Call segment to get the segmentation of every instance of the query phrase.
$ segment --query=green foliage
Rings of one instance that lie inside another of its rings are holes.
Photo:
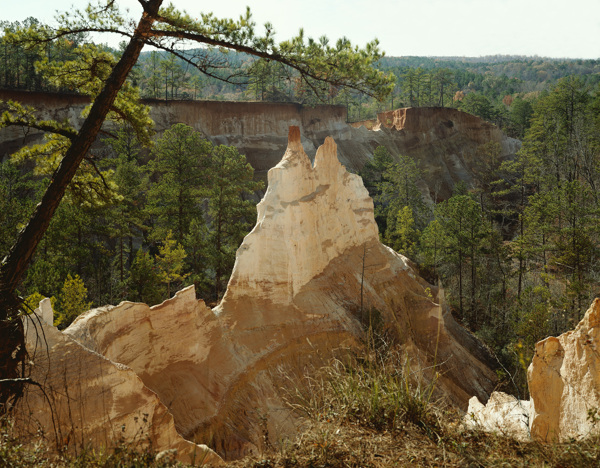
[[[69,274],[64,283],[57,302],[57,317],[55,320],[55,325],[61,328],[65,328],[73,322],[77,316],[91,308],[93,302],[88,302],[87,293],[87,289],[84,284],[82,279],[77,274],[73,277]]]
[[[255,202],[244,197],[249,197],[257,190],[263,189],[263,184],[253,180],[254,170],[246,160],[245,156],[239,154],[236,148],[222,145],[214,148],[210,161],[208,188],[209,203],[208,212],[211,227],[209,241],[211,248],[208,258],[215,275],[215,294],[217,298],[224,292],[225,283],[233,267],[236,250],[256,219],[256,211]]]
[[[362,176],[364,183],[375,203],[375,217],[383,240],[395,249],[405,250],[417,240],[417,229],[425,225],[428,214],[417,184],[420,179],[420,172],[414,160],[404,155],[399,155],[394,158],[385,147],[380,146],[375,149],[373,159],[364,164],[359,174]],[[410,215],[404,208],[409,207]]]
[[[492,102],[484,95],[476,93],[468,93],[460,102],[459,109],[478,116],[485,120],[492,121],[495,119],[496,115]]]
[[[149,305],[154,305],[162,302],[164,295],[160,271],[156,265],[153,257],[141,249],[139,249],[136,254],[130,269],[128,283],[129,288],[128,297],[130,300],[143,302]]]
[[[477,273],[484,243],[489,233],[480,205],[468,195],[455,195],[449,199],[437,205],[435,211],[435,218],[439,223],[443,247],[441,252],[447,268],[456,272],[458,283],[458,307],[463,317],[472,327],[476,328],[478,321],[478,308],[476,302],[476,285],[478,277]],[[464,304],[465,288],[467,280],[470,284],[470,301],[468,314]]]
[[[35,128],[48,132],[43,143],[23,147],[10,158],[15,162],[30,160],[35,162],[34,175],[53,175],[78,132],[69,122],[57,122],[50,120],[42,120],[37,117],[35,110],[15,102],[8,102],[0,123],[0,127],[17,126]],[[92,102],[97,97],[116,62],[112,54],[92,44],[85,44],[72,50],[72,60],[51,60],[45,56],[36,63],[36,71],[57,87],[75,90],[92,98]],[[93,157],[89,155],[83,162],[69,187],[68,200],[94,207],[121,201],[117,194],[112,170],[99,170]],[[149,108],[139,102],[139,90],[126,83],[121,89],[106,119],[119,125],[127,123],[135,133],[138,140],[145,144],[149,144],[153,123],[149,116]],[[17,42],[29,33],[21,31],[10,36]],[[83,118],[87,115],[92,104],[83,111]]]
[[[175,124],[164,133],[163,137],[157,140],[152,151],[154,158],[149,164],[150,174],[156,183],[152,184],[148,192],[148,198],[149,204],[148,211],[155,219],[155,224],[152,236],[156,239],[164,239],[168,231],[172,229],[178,242],[182,243],[192,220],[201,216],[201,202],[205,195],[205,188],[212,145],[189,126],[182,124]]]
[[[117,157],[113,159],[104,160],[103,164],[114,168],[113,182],[117,185],[116,193],[122,199],[119,203],[108,207],[106,215],[109,226],[109,236],[118,242],[118,247],[115,253],[113,263],[114,267],[117,271],[116,290],[121,292],[115,295],[120,298],[125,298],[126,269],[132,265],[135,252],[133,247],[134,241],[140,239],[147,229],[145,225],[146,217],[144,210],[149,184],[148,176],[145,169],[139,162],[142,144],[138,139],[133,129],[129,125],[116,130],[114,138],[104,140],[112,149]]]
[[[212,247],[211,240],[211,236],[208,225],[202,219],[192,219],[189,231],[184,240],[184,246],[187,254],[186,261],[186,271],[189,271],[189,281],[193,283],[198,294],[202,297],[209,297],[213,288],[213,280],[211,273],[207,267],[210,261],[210,254]]]
[[[33,208],[37,194],[38,183],[17,165],[8,160],[0,162],[0,257],[4,256],[14,241],[26,218]]]
[[[515,137],[522,139],[525,135],[525,131],[529,128],[532,115],[533,115],[533,107],[530,101],[525,100],[519,97],[518,97],[511,103],[509,115],[510,123],[509,131],[512,131]]]
[[[372,198],[375,198],[379,193],[378,188],[384,172],[394,161],[394,160],[388,150],[383,146],[378,146],[374,151],[372,159],[369,159],[363,166],[359,173],[363,180],[364,184]]]
[[[159,253],[156,257],[156,264],[159,270],[159,276],[162,282],[166,284],[167,288],[167,298],[171,297],[171,287],[172,283],[178,283],[184,280],[187,275],[182,274],[186,253],[183,246],[179,245],[177,241],[171,238],[173,232],[169,231],[166,237],[159,248]]]
[[[419,236],[419,232],[415,227],[415,221],[413,215],[412,208],[409,206],[404,206],[398,210],[396,219],[394,224],[394,228],[386,236],[391,247],[398,252],[408,256],[413,257]]]
[[[246,92],[248,96],[256,100],[267,101],[288,101],[294,92],[293,85],[295,80],[291,71],[280,63],[271,61],[264,59],[260,59],[253,62],[249,69],[250,83]]]
[[[23,286],[25,290],[34,293],[40,293],[45,297],[49,297],[58,294],[62,285],[62,277],[60,269],[52,259],[47,260],[38,256],[29,269]]]
[[[424,229],[420,238],[420,255],[422,255],[422,260],[425,266],[432,268],[435,271],[442,260],[442,254],[445,243],[443,237],[443,227],[441,223],[438,219],[433,219]]]
[[[38,308],[41,301],[47,297],[37,292],[33,292],[35,293],[31,294],[24,299],[23,305],[25,313],[30,313],[34,311],[34,310]],[[53,296],[49,298],[51,302],[52,309],[55,310],[57,301],[56,297]]]
[[[249,10],[237,20],[216,18],[211,12],[197,12],[191,15],[170,5],[161,8],[151,35],[147,41],[166,51],[174,51],[179,59],[195,67],[208,76],[215,76],[227,82],[237,83],[245,81],[245,76],[239,73],[239,68],[231,68],[237,58],[222,54],[215,57],[212,49],[188,50],[180,45],[192,41],[222,50],[227,49],[282,63],[292,70],[318,95],[324,98],[328,91],[328,86],[321,83],[326,82],[335,87],[348,87],[380,99],[384,98],[392,90],[394,78],[373,67],[383,55],[376,40],[368,43],[364,49],[354,47],[345,37],[332,44],[323,36],[318,40],[304,37],[303,32],[291,39],[277,44],[274,38],[274,32],[270,24],[265,25],[264,35],[259,35]],[[27,42],[42,43],[83,31],[95,31],[118,32],[129,37],[133,32],[133,22],[121,11],[115,1],[59,15],[57,19],[60,26],[54,30],[47,27],[32,27],[25,30],[23,36],[6,35],[7,39],[13,43]],[[165,70],[168,81],[171,70]],[[172,86],[167,80],[167,88]]]
[[[419,66],[418,68],[408,67],[396,68],[394,72],[400,79],[399,85],[402,91],[401,96],[405,105],[410,107],[427,106],[437,106],[444,107],[452,102],[452,97],[455,93],[457,89],[457,85],[453,80],[454,75],[453,71],[447,68],[439,68],[427,70]]]

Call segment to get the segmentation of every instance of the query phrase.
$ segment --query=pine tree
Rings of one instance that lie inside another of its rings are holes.
[[[175,124],[157,140],[152,152],[154,159],[149,164],[150,176],[156,181],[150,188],[148,195],[148,212],[155,219],[152,235],[153,240],[164,239],[171,228],[176,240],[181,244],[189,230],[191,220],[201,218],[201,203],[206,194],[206,189],[209,160],[213,145],[188,126],[183,124]]]
[[[385,229],[381,231],[385,242],[392,243],[392,238],[397,230],[398,214],[403,207],[409,207],[417,229],[423,229],[428,219],[427,208],[417,184],[420,179],[420,172],[413,158],[399,154],[396,162],[388,165],[383,173],[381,182],[379,184],[379,194],[376,199],[380,207],[378,211],[385,217]]]
[[[167,235],[159,249],[159,253],[156,257],[156,263],[159,270],[159,274],[161,281],[167,286],[167,298],[171,298],[171,287],[173,283],[178,283],[184,280],[187,275],[182,273],[184,266],[184,261],[186,253],[182,245],[172,238],[172,232],[168,231]]]
[[[262,187],[262,183],[253,180],[254,171],[244,156],[239,154],[236,148],[222,145],[214,148],[210,162],[210,166],[208,186],[209,205],[208,214],[210,218],[210,235],[212,250],[210,254],[210,263],[215,273],[215,295],[218,299],[224,290],[224,280],[228,278],[235,260],[235,252],[252,224],[256,218],[256,210],[255,203],[247,198]]]
[[[393,230],[389,232],[387,237],[389,244],[393,249],[402,254],[411,258],[414,258],[415,250],[419,236],[419,232],[415,227],[415,221],[413,215],[411,206],[404,206],[398,210]]]
[[[127,298],[134,301],[144,302],[149,305],[154,305],[163,301],[164,291],[159,270],[155,263],[154,258],[149,254],[141,249],[139,249],[136,254],[129,273]]]
[[[61,328],[65,328],[73,322],[77,316],[91,308],[92,303],[88,302],[87,293],[87,289],[78,274],[73,277],[69,274],[66,279],[58,299],[57,306],[58,316],[55,321],[55,325]]]
[[[469,195],[456,195],[436,206],[435,216],[441,227],[443,243],[443,261],[446,270],[458,276],[458,307],[464,318],[475,329],[478,324],[478,320],[476,303],[477,283],[477,270],[484,240],[488,234],[488,226],[483,217],[480,205]],[[469,308],[465,308],[464,299],[467,280],[470,284]]]

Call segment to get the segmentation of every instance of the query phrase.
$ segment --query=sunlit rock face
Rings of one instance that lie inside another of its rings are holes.
[[[245,296],[252,296],[253,300],[268,300],[277,305],[289,305],[305,285],[324,271],[331,261],[343,254],[348,249],[378,240],[378,232],[373,213],[373,203],[359,176],[347,172],[337,159],[337,146],[329,136],[317,151],[313,167],[302,146],[298,127],[291,127],[287,149],[281,161],[269,171],[269,184],[266,194],[257,207],[258,217],[256,226],[245,239],[238,252],[235,267],[221,309],[227,309],[229,303],[233,303]]]
[[[363,336],[363,324],[372,313],[381,319],[381,327],[402,344],[416,366],[435,368],[439,372],[438,388],[464,410],[472,394],[486,402],[496,380],[487,352],[476,339],[454,322],[436,289],[417,276],[409,260],[380,243],[373,213],[373,204],[359,177],[347,172],[337,159],[336,143],[329,137],[317,151],[313,165],[301,146],[299,128],[290,127],[288,147],[281,162],[269,171],[269,187],[258,207],[258,223],[239,248],[232,276],[222,302],[212,311],[195,298],[193,287],[181,291],[173,298],[157,306],[129,303],[93,310],[80,317],[64,332],[87,348],[131,368],[148,388],[152,389],[172,413],[179,433],[192,441],[208,443],[225,458],[234,458],[250,451],[259,452],[267,436],[273,444],[296,429],[294,417],[281,398],[281,369],[302,374],[307,363],[321,362],[342,349],[354,348]]]
[[[526,441],[530,440],[529,426],[530,406],[530,401],[526,400],[519,400],[513,396],[502,392],[494,391],[485,406],[476,397],[470,398],[467,413],[464,420],[466,427],[487,432],[495,433],[522,441]]]
[[[593,434],[599,432],[600,426],[597,422],[597,413],[600,408],[600,299],[595,299],[583,318],[574,330],[564,333],[558,337],[550,337],[536,344],[535,354],[528,371],[528,382],[532,403],[531,426],[531,434],[533,438],[543,441],[563,441]]]
[[[52,310],[49,299],[44,299],[35,313],[25,318],[26,344],[30,358],[31,378],[44,387],[29,386],[15,413],[17,430],[45,439],[51,447],[79,452],[93,447],[98,451],[104,447],[108,450],[122,444],[134,449],[175,450],[177,460],[187,463],[204,461],[220,465],[222,459],[206,446],[194,444],[182,438],[176,430],[172,415],[154,392],[147,388],[133,370],[123,364],[114,362],[85,347],[57,329],[52,324]]]

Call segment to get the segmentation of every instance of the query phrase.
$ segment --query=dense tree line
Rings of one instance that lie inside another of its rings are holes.
[[[233,265],[237,248],[256,219],[254,192],[263,186],[253,180],[253,169],[234,147],[214,146],[187,125],[176,124],[155,141],[150,150],[144,148],[130,127],[124,126],[104,142],[111,150],[101,163],[105,179],[110,188],[99,195],[92,186],[73,187],[54,218],[20,290],[23,296],[55,297],[59,323],[64,326],[92,304],[116,303],[125,299],[156,304],[167,298],[186,284],[195,284],[199,295],[207,300],[218,299],[223,293]],[[31,164],[40,165],[40,161],[29,161],[18,155],[0,164],[0,236],[2,240],[0,256],[4,256],[32,209],[37,196],[48,182],[40,170],[31,171]]]
[[[418,262],[421,273],[432,281],[440,281],[446,290],[446,297],[456,317],[488,343],[506,367],[516,376],[521,392],[526,391],[524,366],[532,356],[534,343],[550,335],[555,335],[575,327],[600,287],[598,262],[600,251],[600,202],[597,189],[600,177],[600,88],[592,92],[582,79],[565,78],[551,91],[541,95],[534,105],[530,128],[526,130],[522,148],[514,160],[499,164],[499,148],[491,142],[479,148],[480,157],[488,166],[482,185],[477,187],[456,186],[452,197],[433,206],[424,206],[416,184],[420,174],[417,163],[402,155],[391,155],[381,146],[361,173],[376,204],[376,217],[383,241]]]

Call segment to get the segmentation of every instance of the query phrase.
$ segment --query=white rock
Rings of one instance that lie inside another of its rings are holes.
[[[526,400],[519,400],[513,396],[505,393],[504,392],[493,392],[485,407],[474,395],[469,401],[469,406],[464,420],[467,427],[499,434],[522,441],[530,441],[529,426],[530,402]]]
[[[30,433],[32,429],[41,433],[55,447],[65,447],[69,450],[105,447],[109,449],[121,443],[141,450],[150,446],[157,451],[168,449],[176,450],[178,461],[189,463],[194,459],[203,459],[219,465],[223,460],[205,445],[198,445],[185,440],[177,433],[172,416],[153,391],[147,388],[133,370],[123,364],[114,362],[81,345],[48,323],[48,318],[53,316],[50,301],[45,298],[33,315],[25,317],[27,350],[32,362],[30,378],[43,385],[43,391],[37,386],[29,385],[16,413],[16,427]]]

